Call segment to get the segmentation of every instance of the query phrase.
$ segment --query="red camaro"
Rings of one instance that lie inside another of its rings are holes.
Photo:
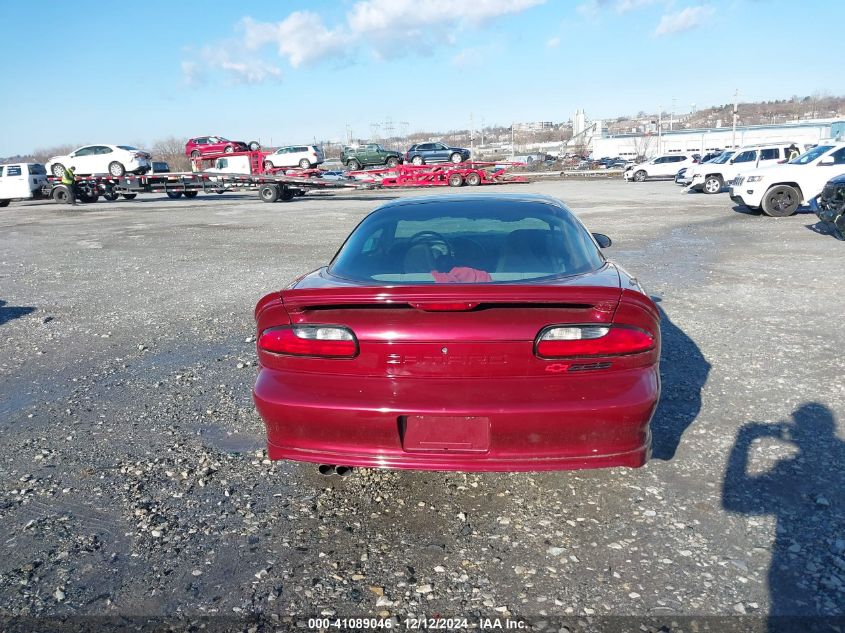
[[[333,465],[463,471],[527,471],[644,465],[650,454],[650,420],[659,399],[660,313],[633,277],[603,257],[599,247],[611,244],[605,235],[591,235],[567,207],[551,197],[477,194],[400,199],[377,208],[356,227],[330,264],[261,299],[256,308],[260,370],[254,392],[255,404],[266,425],[269,457]]]

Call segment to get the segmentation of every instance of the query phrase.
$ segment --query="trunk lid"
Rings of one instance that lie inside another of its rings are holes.
[[[502,284],[365,287],[352,285],[315,283],[307,278],[282,294],[283,305],[292,325],[338,325],[352,329],[359,343],[359,354],[355,359],[334,361],[298,357],[284,360],[288,368],[303,371],[396,377],[509,377],[547,375],[549,362],[534,355],[534,342],[539,332],[551,324],[602,324],[611,322],[621,296],[618,273],[611,267],[605,267],[600,274],[583,275],[576,283],[569,279],[554,283],[524,285]]]

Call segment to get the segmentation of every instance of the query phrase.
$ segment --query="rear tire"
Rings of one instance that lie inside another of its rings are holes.
[[[414,156],[411,161],[413,165],[420,166],[424,164],[426,164],[425,163],[424,159],[420,156]]]
[[[265,161],[264,164],[264,169],[265,171],[269,171],[275,168],[275,167],[271,161]]]
[[[194,198],[198,195],[198,191],[186,191],[184,192],[183,193],[184,197],[190,199]]]
[[[455,164],[463,162],[463,158],[461,154],[458,152],[456,152],[450,155],[450,162],[455,163]]]
[[[197,150],[193,150],[190,155],[192,159],[196,159],[200,157],[200,152]]]
[[[352,170],[359,170],[361,167],[361,163],[356,159],[351,159],[347,161],[346,165],[347,169]]]
[[[113,192],[107,192],[103,194],[103,198],[108,201],[112,202],[118,199],[120,194]]]
[[[132,200],[136,198],[138,194],[134,193],[130,193],[126,194],[121,194],[124,199],[127,200]]]
[[[633,176],[633,180],[636,182],[643,182],[645,181],[647,177],[647,173],[643,170],[638,170]]]
[[[260,144],[256,141],[252,141],[248,143],[248,147],[250,151],[256,151],[260,149]]]
[[[311,166],[311,162],[307,159],[302,158],[299,162],[299,167],[302,169],[309,169]]]
[[[448,178],[448,183],[450,187],[459,187],[463,185],[464,181],[463,177],[459,174],[455,173],[456,174],[451,174]]]
[[[183,192],[177,191],[169,191],[167,192],[166,193],[167,197],[171,199],[176,199],[180,198],[183,194]]]
[[[11,201],[11,200],[0,200],[0,208],[8,207]]]
[[[762,203],[762,209],[765,214],[771,217],[787,217],[793,215],[797,210],[800,205],[801,195],[796,188],[788,185],[778,185],[769,189],[764,196]]]
[[[233,146],[229,145],[230,146],[226,146],[224,150],[224,153],[232,153],[236,150],[235,149]]]
[[[52,173],[55,177],[60,178],[64,175],[65,169],[62,164],[54,164],[51,169]]]
[[[263,202],[267,202],[269,203],[276,202],[279,198],[280,194],[279,187],[276,185],[271,184],[261,186],[259,190],[259,196]]]
[[[281,190],[280,199],[284,202],[290,201],[294,198],[295,194],[294,190],[285,186],[283,186]]]
[[[385,163],[388,168],[393,168],[399,165],[399,159],[395,157],[389,157]]]
[[[69,189],[65,185],[61,185],[54,188],[51,194],[52,199],[57,203],[66,204],[70,204],[74,201],[71,198]]]
[[[125,175],[126,171],[124,165],[116,161],[112,161],[108,166],[108,171],[111,176],[116,177],[121,177]]]
[[[480,185],[481,181],[481,176],[476,172],[472,172],[466,175],[465,181],[466,185],[471,186],[476,186]]]
[[[715,175],[707,176],[702,186],[702,191],[707,194],[716,194],[720,192],[724,184],[721,176]]]
[[[89,204],[97,202],[99,195],[97,194],[87,194],[81,193],[78,197],[80,201],[84,203]]]

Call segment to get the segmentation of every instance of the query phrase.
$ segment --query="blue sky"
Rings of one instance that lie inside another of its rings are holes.
[[[356,137],[369,136],[372,122],[407,122],[407,131],[468,128],[472,114],[476,126],[538,120],[565,121],[580,107],[593,119],[670,108],[674,98],[678,112],[730,102],[736,87],[744,100],[775,99],[815,93],[845,94],[843,59],[831,30],[845,22],[845,3],[814,0],[397,0],[207,2],[199,0],[149,0],[132,4],[81,0],[71,5],[56,2],[51,11],[35,12],[27,2],[4,3],[0,51],[4,60],[3,98],[0,102],[0,157],[60,144],[93,142],[150,144],[159,137],[210,134],[276,144],[345,138],[348,125]]]

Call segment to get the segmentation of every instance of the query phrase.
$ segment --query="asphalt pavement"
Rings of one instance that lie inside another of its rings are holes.
[[[231,630],[307,628],[362,629],[341,618],[393,618],[409,629],[421,616],[466,619],[469,629],[496,619],[552,631],[616,625],[646,631],[694,617],[750,631],[832,622],[786,618],[845,615],[845,376],[842,278],[845,244],[817,230],[812,212],[778,220],[735,209],[726,195],[685,194],[672,182],[558,181],[452,190],[447,193],[524,191],[559,196],[594,230],[615,240],[607,255],[635,274],[663,310],[662,399],[653,423],[654,457],[645,468],[531,474],[478,474],[361,470],[346,478],[320,476],[313,465],[266,460],[262,425],[250,400],[256,362],[252,310],[258,297],[327,262],[356,223],[383,200],[444,190],[315,193],[288,203],[262,204],[255,194],[202,195],[191,201],[154,196],[70,207],[47,202],[15,203],[0,211],[0,535],[0,619],[25,627],[46,616],[80,626],[147,621],[201,618]]]

